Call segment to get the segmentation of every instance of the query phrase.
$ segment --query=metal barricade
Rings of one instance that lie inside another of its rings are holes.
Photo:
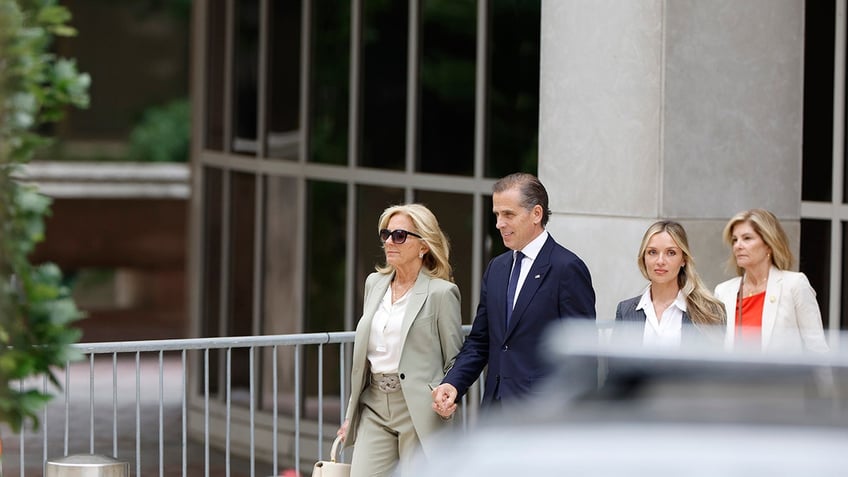
[[[221,471],[228,474],[231,468],[244,469],[251,475],[279,475],[284,468],[296,474],[323,455],[344,417],[348,398],[348,379],[354,332],[339,332],[73,344],[86,358],[67,365],[56,389],[47,375],[16,384],[21,390],[32,388],[57,396],[42,412],[38,429],[28,426],[6,440],[4,463],[15,465],[4,477],[48,475],[45,462],[53,455],[108,455],[131,462],[134,476],[184,477],[201,468],[208,475]],[[474,414],[479,398],[465,396],[460,419],[464,426]],[[55,474],[63,476],[86,476],[90,474]],[[325,389],[326,382],[334,385],[332,390]],[[335,377],[327,379],[324,373],[333,373]]]

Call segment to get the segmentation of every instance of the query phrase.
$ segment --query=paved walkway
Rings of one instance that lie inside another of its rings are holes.
[[[160,460],[159,439],[159,369],[158,354],[141,358],[140,426],[141,472],[137,472],[136,453],[136,404],[135,355],[118,359],[117,459],[131,463],[131,476],[182,476],[181,362],[178,355],[164,358],[163,376],[165,385],[163,393],[163,452]],[[42,476],[46,435],[47,459],[61,458],[65,453],[65,395],[59,395],[48,406],[47,419],[38,431],[27,430],[23,437],[24,461],[22,467],[19,454],[21,439],[7,428],[0,429],[3,440],[3,477]],[[74,363],[70,368],[70,383],[69,390],[72,404],[68,418],[68,454],[91,454],[91,417],[89,373],[89,361]],[[95,361],[94,416],[94,453],[112,456],[113,444],[112,360],[101,358],[103,362]],[[201,442],[191,441],[187,446],[186,476],[251,476],[249,460],[233,458],[230,463],[230,474],[226,473],[226,457],[223,451],[211,449],[208,474],[205,463],[205,449]],[[257,462],[254,476],[259,477],[271,476],[272,468],[269,463]],[[307,476],[311,469],[301,469]],[[64,372],[58,379],[64,380]]]

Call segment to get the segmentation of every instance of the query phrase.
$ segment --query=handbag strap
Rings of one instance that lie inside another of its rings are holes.
[[[337,436],[332,445],[331,452],[331,462],[335,463],[337,459],[338,452],[342,451],[341,450],[340,445],[342,441],[342,437],[341,436]]]

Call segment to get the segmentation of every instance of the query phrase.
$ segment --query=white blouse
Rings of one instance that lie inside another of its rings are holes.
[[[642,309],[645,314],[646,319],[643,337],[643,344],[652,346],[669,347],[679,347],[681,341],[683,313],[687,310],[686,300],[681,290],[674,301],[663,313],[661,320],[656,316],[650,293],[650,287],[644,292],[636,310]]]
[[[389,286],[372,320],[367,355],[371,368],[371,373],[397,373],[401,356],[401,325],[407,307],[409,290],[393,304],[391,286]]]

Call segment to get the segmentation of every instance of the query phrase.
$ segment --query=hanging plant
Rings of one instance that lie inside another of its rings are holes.
[[[59,384],[53,373],[75,357],[70,345],[78,340],[79,332],[68,325],[81,316],[67,289],[62,284],[62,273],[54,264],[32,265],[27,257],[44,234],[43,217],[49,213],[50,199],[40,194],[33,188],[19,184],[13,177],[18,166],[29,161],[37,149],[49,143],[49,139],[37,133],[43,125],[61,119],[67,106],[87,107],[90,79],[87,74],[78,72],[74,61],[56,57],[49,49],[53,36],[72,36],[77,32],[67,24],[71,17],[69,11],[55,0],[0,0],[0,423],[6,423],[17,433],[25,424],[38,425],[38,413],[50,397],[37,388],[29,389],[18,384],[30,376],[48,375],[55,385]]]

